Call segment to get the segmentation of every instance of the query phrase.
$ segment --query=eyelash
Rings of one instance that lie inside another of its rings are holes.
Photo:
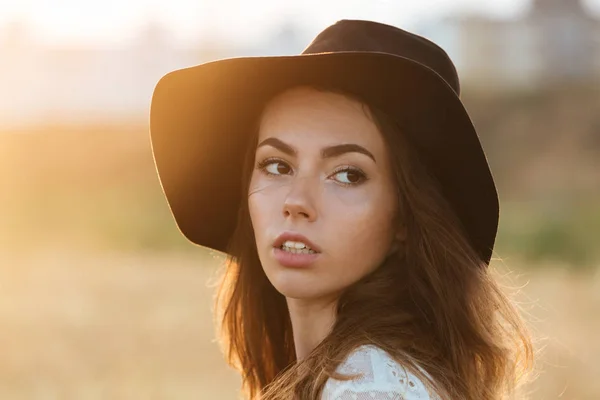
[[[368,178],[364,172],[360,169],[355,167],[345,166],[346,167],[341,167],[333,172],[332,176],[342,172],[352,172],[356,173],[360,175],[360,180],[355,183],[350,183],[335,181],[344,186],[355,186],[364,183]],[[263,160],[257,163],[257,169],[269,176],[280,176],[277,174],[273,174],[266,170],[266,167],[275,162],[285,164],[288,168],[292,169],[290,165],[285,161],[281,159],[272,157]]]
[[[276,174],[269,173],[266,169],[267,166],[275,162],[280,162],[285,164],[289,166],[286,162],[280,159],[270,157],[272,158],[267,158],[263,160],[258,162],[256,168],[258,169],[267,175],[271,176]]]

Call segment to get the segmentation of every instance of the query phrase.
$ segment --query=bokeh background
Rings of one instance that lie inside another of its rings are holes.
[[[600,400],[600,119],[600,0],[457,0],[233,1],[0,0],[0,399],[235,399],[239,385],[238,376],[224,365],[215,339],[211,310],[215,269],[220,258],[188,243],[174,226],[155,174],[148,134],[148,105],[154,85],[168,71],[224,57],[298,53],[323,28],[341,18],[371,19],[410,29],[439,43],[455,61],[462,80],[463,98],[483,141],[500,191],[502,212],[494,265],[498,276],[522,308],[534,334],[539,354],[535,380],[522,390],[533,400]]]

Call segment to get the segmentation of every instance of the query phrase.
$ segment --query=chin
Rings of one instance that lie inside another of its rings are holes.
[[[307,270],[283,269],[279,269],[273,273],[268,274],[269,280],[278,292],[287,298],[300,299],[309,299],[322,297],[327,295],[330,291],[323,287],[323,282]]]

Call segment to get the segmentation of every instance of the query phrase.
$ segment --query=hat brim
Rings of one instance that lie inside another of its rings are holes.
[[[487,161],[474,127],[459,97],[439,75],[429,68],[409,59],[384,53],[360,52],[338,52],[290,56],[231,58],[175,71],[164,76],[158,83],[152,97],[150,117],[151,144],[158,175],[168,203],[180,231],[190,242],[224,252],[236,225],[241,193],[243,156],[257,116],[267,101],[282,90],[300,85],[325,85],[357,94],[393,116],[401,116],[406,125],[406,134],[441,185],[445,196],[459,217],[475,249],[487,264],[490,260],[497,230],[499,213],[498,196]]]

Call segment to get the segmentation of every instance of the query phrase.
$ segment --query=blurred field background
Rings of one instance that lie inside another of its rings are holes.
[[[263,33],[244,38],[244,25],[233,37],[225,28],[239,20],[214,6],[201,9],[203,31],[176,39],[173,22],[157,23],[160,7],[131,33],[117,30],[111,38],[78,40],[77,29],[59,38],[40,34],[40,18],[21,10],[13,19],[0,21],[0,399],[236,399],[239,384],[237,374],[225,367],[215,340],[211,310],[213,290],[210,284],[220,257],[188,243],[175,228],[156,177],[150,147],[147,120],[149,98],[156,81],[169,70],[227,56],[261,54],[297,54],[320,29],[340,18],[369,18],[411,29],[440,43],[456,61],[463,83],[463,99],[479,132],[498,185],[501,198],[501,219],[494,267],[522,307],[536,339],[539,356],[535,380],[522,391],[534,400],[600,400],[600,77],[600,2],[548,0],[506,2],[507,8],[485,3],[420,1],[420,6],[387,2],[352,2],[343,13],[333,7],[312,21],[309,12],[292,2],[289,11],[269,2],[251,17],[264,22]],[[83,1],[76,10],[91,17],[101,8],[86,9]],[[54,12],[66,22],[76,17]],[[424,9],[440,5],[439,15]]]

